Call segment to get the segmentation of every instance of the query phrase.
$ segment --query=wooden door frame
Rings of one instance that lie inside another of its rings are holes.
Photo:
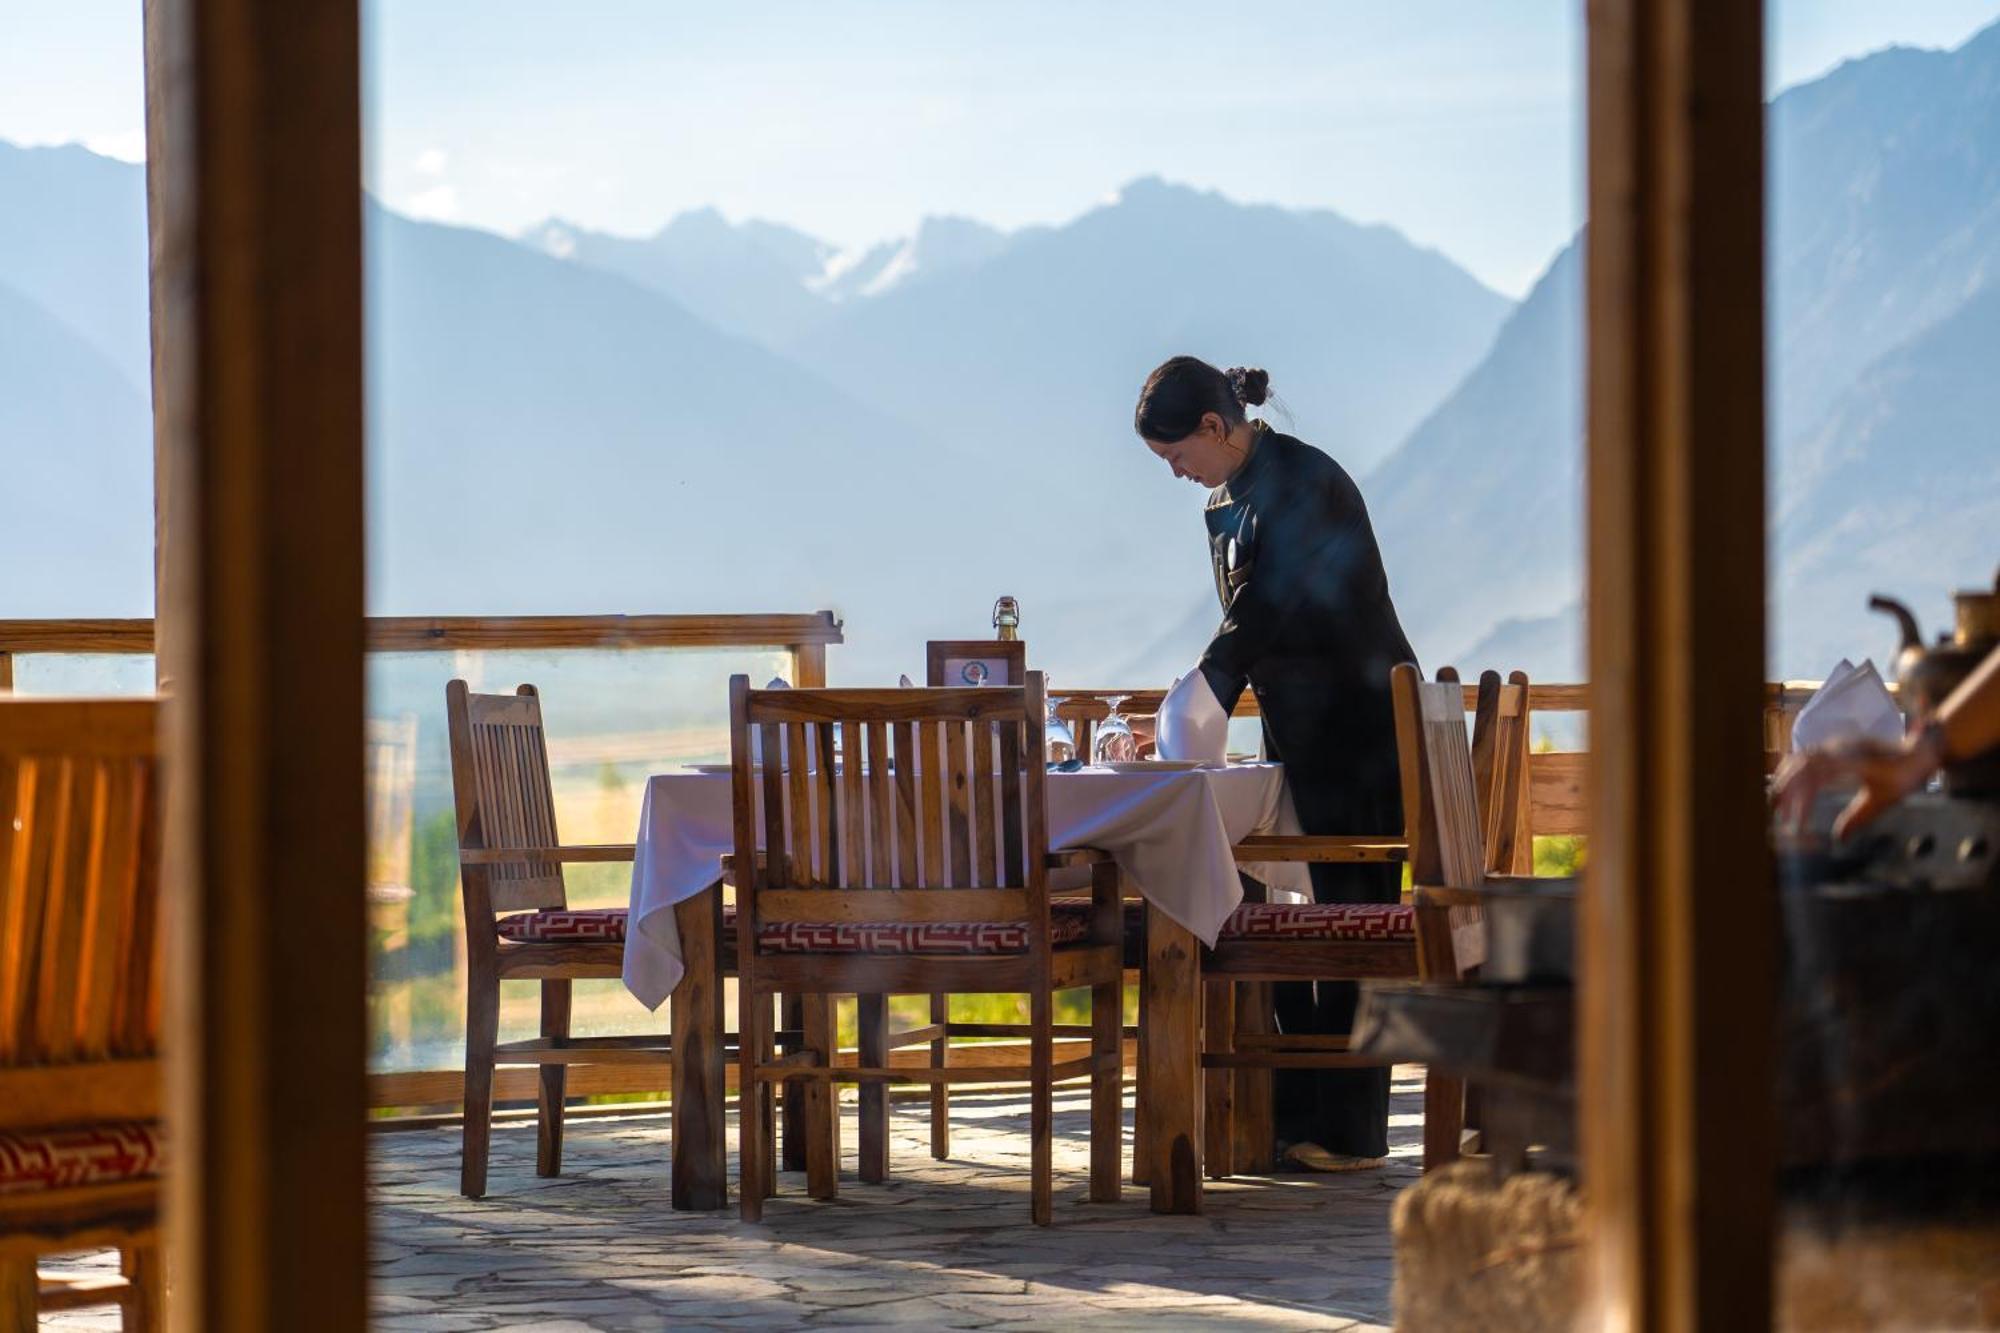
[[[1758,0],[1588,0],[1587,418],[1591,728],[1588,768],[1590,859],[1580,925],[1579,1128],[1590,1208],[1587,1327],[1616,1330],[1769,1329],[1771,1315],[1775,1122],[1771,1064],[1776,915],[1762,780],[1765,592],[1763,4]]]
[[[166,890],[171,953],[166,1048],[171,1164],[166,1177],[171,1326],[187,1330],[354,1329],[366,1326],[364,1072],[366,1056],[363,757],[362,227],[358,0],[144,0],[161,670],[167,779]]]
[[[361,283],[358,12],[355,0],[145,0],[160,564],[175,990],[168,1029],[174,1168],[169,1180],[176,1325],[208,1329],[359,1327],[365,1319],[362,716]],[[1760,713],[1763,641],[1762,5],[1734,0],[1589,0],[1589,466],[1592,870],[1583,928],[1582,1129],[1594,1211],[1590,1263],[1600,1328],[1768,1327],[1772,1253],[1767,1024],[1775,943],[1763,827]]]

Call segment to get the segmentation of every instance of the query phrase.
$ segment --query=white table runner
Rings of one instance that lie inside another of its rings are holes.
[[[1222,769],[1144,773],[1090,769],[1047,776],[1049,846],[1099,848],[1117,859],[1132,891],[1142,895],[1209,945],[1243,896],[1231,847],[1254,833],[1294,833],[1299,830],[1280,764],[1251,764]],[[668,998],[684,972],[673,906],[716,883],[721,858],[732,851],[731,779],[727,773],[676,772],[652,776],[646,788],[636,843],[623,974],[628,989],[651,1009]],[[1279,895],[1310,897],[1309,871],[1303,863],[1269,863],[1243,867]]]

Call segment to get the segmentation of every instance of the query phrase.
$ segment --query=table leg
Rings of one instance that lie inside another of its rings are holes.
[[[1275,1171],[1273,1083],[1272,1068],[1243,1068],[1236,1070],[1233,1112],[1235,1124],[1233,1163],[1237,1172],[1253,1175],[1268,1175]],[[1235,1032],[1240,1035],[1264,1036],[1274,1034],[1272,983],[1260,981],[1237,984]]]
[[[1202,1159],[1201,1098],[1199,1058],[1201,1002],[1199,943],[1188,930],[1149,903],[1147,910],[1147,956],[1142,995],[1141,1027],[1144,1034],[1146,1143],[1152,1212],[1198,1214],[1202,1209]]]
[[[1204,1163],[1210,1178],[1223,1179],[1235,1175],[1234,1152],[1235,1069],[1219,1068],[1202,1071],[1203,1095]],[[1204,1027],[1203,1050],[1214,1053],[1233,1052],[1236,1026],[1236,983],[1225,976],[1204,981],[1203,1023]]]
[[[782,1100],[779,1125],[781,1169],[788,1172],[807,1170],[807,1132],[805,1122],[805,1096],[802,1083],[794,1082],[778,1085],[777,1094]],[[799,1031],[805,1027],[804,1002],[800,995],[784,994],[779,999],[779,1026],[784,1030]]]
[[[887,1085],[878,1081],[859,1085],[859,1178],[866,1183],[880,1183],[886,1179],[888,1158],[887,1144],[888,1124]],[[887,1040],[887,996],[880,994],[857,995],[858,1059],[862,1066],[883,1067],[889,1063]]]
[[[719,885],[674,907],[687,972],[670,999],[672,1131],[671,1205],[676,1210],[714,1210],[727,1206],[724,1025],[722,1011],[722,972],[719,955],[722,926],[721,895]]]

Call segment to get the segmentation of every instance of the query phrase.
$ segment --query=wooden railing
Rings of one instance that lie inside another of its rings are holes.
[[[1587,832],[1588,817],[1584,802],[1585,752],[1578,750],[1541,750],[1529,754],[1528,830],[1531,836],[1577,836]],[[1139,717],[1157,712],[1166,690],[1158,688],[1121,689],[1051,689],[1059,699],[1058,712],[1087,747],[1090,730],[1108,714],[1108,699],[1123,695],[1122,711]],[[1766,752],[1774,757],[1789,750],[1792,720],[1820,682],[1788,681],[1767,683],[1764,715]],[[1530,683],[1529,694],[1530,713],[1589,714],[1589,686],[1577,683]],[[1232,715],[1238,717],[1260,716],[1255,696],[1245,689]],[[1477,685],[1469,682],[1465,689],[1466,706],[1470,711],[1476,703]]]
[[[826,684],[826,648],[843,641],[841,625],[829,611],[800,614],[451,617],[379,617],[366,621],[366,647],[373,653],[402,653],[519,650],[613,651],[634,649],[775,648],[790,654],[789,678],[806,687]],[[15,690],[17,659],[41,655],[144,656],[155,651],[155,625],[150,619],[54,619],[48,620],[0,620],[0,694]],[[372,783],[370,800],[383,807],[383,818],[371,818],[371,852],[391,861],[409,854],[408,784],[412,745],[408,726],[397,735],[398,719],[373,719],[367,735],[370,776],[379,777],[387,764],[399,764],[404,780]],[[376,1072],[369,1077],[369,1103],[378,1109],[454,1105],[462,1098],[463,1075],[460,1069],[407,1069]],[[570,1071],[570,1095],[665,1093],[665,1065],[583,1066]],[[534,1097],[533,1069],[500,1070],[495,1091],[502,1100]],[[371,918],[395,920],[394,905],[371,878]],[[379,964],[408,942],[406,929],[383,928]]]
[[[794,679],[801,685],[825,684],[825,647],[842,642],[841,626],[829,610],[803,614],[771,614],[448,617],[371,617],[365,622],[368,652],[460,651],[518,649],[597,649],[724,647],[780,647],[794,655]],[[145,655],[155,651],[154,621],[148,619],[0,619],[0,692],[14,689],[15,657],[34,655]]]

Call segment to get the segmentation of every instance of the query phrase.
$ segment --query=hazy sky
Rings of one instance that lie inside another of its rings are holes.
[[[1390,222],[1511,294],[1523,292],[1580,220],[1580,0],[1252,0],[1230,5],[1169,0],[762,0],[721,5],[644,0],[366,0],[368,183],[395,208],[512,232],[551,214],[612,231],[646,234],[683,209],[712,203],[732,217],[772,217],[849,246],[904,232],[925,213],[960,213],[1007,226],[1071,218],[1137,175],[1155,173],[1250,200],[1335,208],[1361,220]],[[134,160],[143,154],[139,0],[0,0],[0,137],[31,143],[76,141]],[[1951,46],[2000,15],[1999,0],[1788,0],[1774,6],[1769,77],[1778,88],[1890,43]]]

